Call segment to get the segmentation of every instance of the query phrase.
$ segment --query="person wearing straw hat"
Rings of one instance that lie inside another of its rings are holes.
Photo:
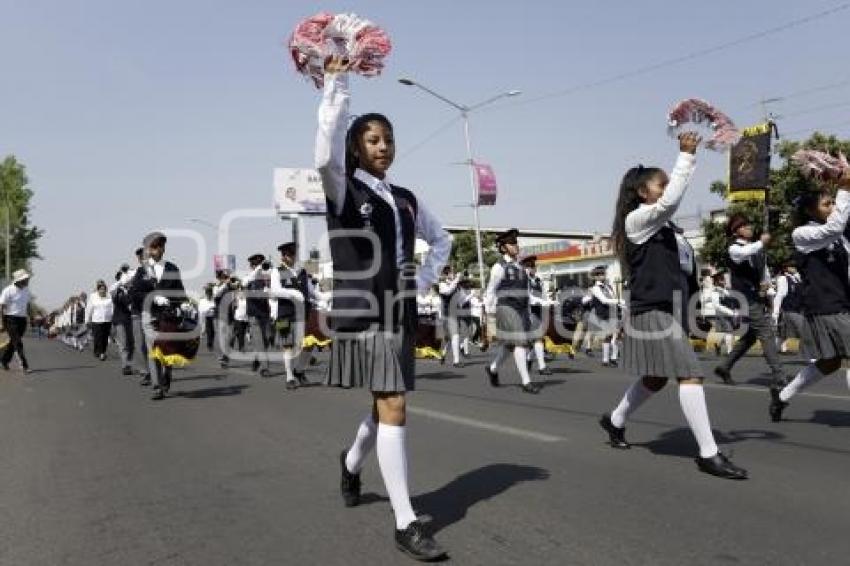
[[[22,338],[25,334],[28,316],[28,310],[31,299],[31,294],[28,287],[30,275],[26,270],[20,269],[13,272],[12,283],[3,289],[0,295],[0,312],[3,328],[9,335],[9,342],[6,346],[0,359],[3,369],[8,370],[11,360],[16,352],[19,356],[23,373],[30,373],[30,367],[25,354]]]

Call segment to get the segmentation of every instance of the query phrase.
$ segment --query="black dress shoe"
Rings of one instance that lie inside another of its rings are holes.
[[[628,449],[632,446],[625,440],[625,427],[620,428],[615,426],[610,419],[610,415],[606,413],[600,418],[599,425],[609,434],[609,442],[612,447],[619,449]]]
[[[139,383],[142,386],[148,386],[152,383],[150,375],[145,374],[142,378]]]
[[[770,386],[781,390],[783,388],[789,383],[789,379],[784,373],[780,371],[772,374],[772,380]]]
[[[433,538],[424,532],[423,526],[418,520],[412,522],[403,530],[395,530],[395,537],[396,546],[403,552],[415,560],[426,562],[440,560],[446,558],[447,554],[436,542]]]
[[[462,363],[458,362],[459,363],[454,363],[451,365],[455,368],[463,368],[464,366]]]
[[[592,349],[586,349],[585,351],[585,355],[588,357],[593,357],[594,355]]]
[[[490,385],[493,387],[499,387],[500,383],[499,382],[498,372],[493,372],[488,364],[485,368],[485,372],[489,379]]]
[[[297,380],[299,385],[304,386],[309,384],[304,371],[300,371],[302,372],[294,372],[294,375]]]
[[[346,507],[353,507],[359,505],[361,493],[361,486],[360,475],[349,472],[346,465],[346,458],[348,450],[344,448],[340,455],[341,478],[340,489],[343,500]]]
[[[542,388],[540,384],[531,382],[532,383],[524,384],[520,387],[524,393],[533,394],[538,394]]]
[[[724,384],[729,385],[736,385],[736,383],[731,376],[730,371],[722,367],[719,366],[714,369],[714,374],[719,377],[720,377]]]
[[[574,360],[575,358],[575,353],[572,351],[571,350],[568,354],[568,358],[571,360]]]
[[[298,388],[298,382],[294,379],[292,380],[287,380],[285,386],[286,390],[294,390]]]
[[[165,395],[162,389],[158,387],[155,387],[154,390],[151,400],[160,400],[164,399]]]
[[[545,375],[547,376],[552,375],[552,371],[549,367],[545,367],[541,369],[537,372],[541,375]]]
[[[706,473],[719,477],[727,479],[742,480],[747,479],[747,471],[734,465],[726,456],[719,452],[710,458],[696,458],[696,462],[700,470]]]
[[[771,400],[769,407],[769,412],[772,422],[778,422],[782,420],[782,413],[789,403],[781,400],[780,395],[781,388],[779,387],[772,386],[769,388]]]
[[[133,375],[133,371],[132,368],[128,367],[124,367],[122,370],[122,375],[127,376],[131,376]]]

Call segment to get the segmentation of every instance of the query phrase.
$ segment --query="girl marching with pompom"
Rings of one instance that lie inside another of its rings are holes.
[[[670,222],[681,202],[695,167],[695,153],[700,139],[695,133],[684,133],[679,136],[680,153],[670,177],[660,168],[637,166],[627,171],[621,184],[612,233],[616,250],[629,277],[629,288],[624,345],[624,370],[639,376],[612,413],[603,415],[599,423],[607,433],[612,447],[626,449],[631,446],[625,439],[625,424],[628,417],[644,402],[665,386],[670,378],[678,381],[681,408],[699,446],[698,468],[707,473],[729,479],[745,479],[748,472],[736,466],[718,450],[711,428],[702,385],[703,374],[688,337],[685,312],[690,297],[697,289],[696,270],[689,245]]]
[[[334,334],[326,384],[345,388],[366,387],[373,393],[370,410],[358,427],[352,446],[340,453],[342,499],[347,507],[360,504],[360,471],[368,455],[374,447],[395,518],[395,543],[399,549],[417,560],[435,560],[446,554],[424,529],[411,507],[408,485],[406,439],[406,393],[415,389],[414,356],[414,332],[417,321],[416,292],[435,283],[451,249],[451,237],[411,191],[390,183],[386,175],[396,153],[392,124],[382,114],[367,114],[357,117],[348,128],[349,105],[348,74],[352,64],[346,59],[335,55],[325,65],[324,92],[318,115],[319,120],[315,159],[327,201],[326,217],[334,272],[333,304],[329,319]],[[431,248],[418,271],[413,256],[415,237],[423,238]]]
[[[828,189],[806,192],[798,198],[796,227],[792,233],[792,240],[799,255],[798,262],[802,280],[802,307],[805,317],[803,351],[806,359],[815,360],[798,373],[793,380],[784,387],[772,386],[769,413],[773,421],[779,421],[791,398],[801,390],[812,385],[827,375],[838,372],[844,360],[850,359],[850,237],[849,219],[850,215],[850,171],[846,171],[839,181],[839,189],[835,198]],[[850,370],[845,370],[844,374],[850,388]]]

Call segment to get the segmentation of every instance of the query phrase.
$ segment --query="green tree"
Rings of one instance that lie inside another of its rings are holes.
[[[452,250],[449,260],[449,263],[455,271],[459,271],[468,270],[472,278],[477,282],[477,255],[475,234],[473,230],[468,230],[454,235]],[[498,253],[495,246],[495,235],[485,232],[481,232],[483,260],[487,271],[498,259]],[[485,270],[485,278],[488,272]]]
[[[791,239],[793,228],[793,200],[799,193],[813,188],[812,182],[804,178],[797,166],[790,162],[789,157],[800,148],[821,150],[834,154],[840,151],[850,155],[850,140],[840,140],[833,135],[828,135],[817,132],[805,141],[781,141],[776,148],[778,156],[782,159],[781,166],[770,170],[770,189],[767,203],[770,213],[768,230],[773,238],[767,249],[769,266],[774,270],[792,256],[793,250]],[[705,241],[700,253],[705,261],[716,266],[727,265],[727,250],[729,243],[725,230],[725,223],[718,223],[711,220],[707,220],[702,223]],[[746,202],[730,203],[727,209],[727,216],[738,213],[744,214],[753,224],[757,235],[764,230],[764,203],[752,201]],[[725,198],[727,189],[727,182],[715,181],[710,187],[710,191]]]
[[[11,271],[22,268],[29,268],[29,262],[33,259],[41,259],[38,250],[38,241],[44,232],[37,227],[30,224],[30,203],[33,193],[29,187],[24,165],[18,162],[16,157],[9,155],[0,164],[0,225],[4,226],[0,234],[0,263],[5,261],[4,253],[5,247],[5,223],[7,206],[9,213],[9,221],[11,263],[10,267]],[[0,274],[5,274],[5,262],[0,269]]]

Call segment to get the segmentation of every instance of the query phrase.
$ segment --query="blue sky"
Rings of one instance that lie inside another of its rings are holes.
[[[391,172],[395,182],[413,188],[447,224],[469,223],[467,171],[454,164],[465,156],[460,122],[412,152],[407,151],[452,117],[451,109],[395,80],[408,75],[458,101],[472,103],[507,89],[522,89],[523,96],[472,116],[472,132],[475,157],[493,164],[501,186],[498,205],[482,210],[482,224],[570,230],[609,230],[617,184],[624,170],[638,162],[671,167],[677,149],[665,132],[665,111],[677,100],[692,96],[707,98],[744,126],[759,120],[758,98],[784,95],[850,78],[841,57],[850,9],[743,45],[628,79],[542,101],[528,102],[540,95],[605,78],[732,40],[837,6],[839,1],[608,2],[376,1],[350,2],[151,0],[74,1],[1,0],[0,51],[4,55],[0,95],[0,155],[14,154],[26,164],[35,195],[33,221],[48,231],[40,246],[45,259],[34,264],[33,288],[44,305],[53,306],[74,291],[91,288],[95,279],[110,276],[151,227],[198,228],[214,250],[214,230],[186,222],[191,216],[215,222],[228,210],[271,206],[273,166],[310,166],[319,93],[294,72],[283,45],[296,21],[319,11],[354,11],[379,23],[390,32],[395,47],[382,78],[353,81],[353,111],[381,111],[394,120],[399,157]],[[779,128],[791,132],[816,126],[850,136],[850,82],[842,87],[789,98],[773,108],[786,115]],[[290,232],[284,223],[263,219],[240,224],[234,248],[241,260],[256,249],[268,253]],[[723,205],[706,190],[711,180],[725,176],[725,156],[705,153],[682,210],[686,213]],[[180,266],[196,263],[193,246],[177,237],[168,252]]]

